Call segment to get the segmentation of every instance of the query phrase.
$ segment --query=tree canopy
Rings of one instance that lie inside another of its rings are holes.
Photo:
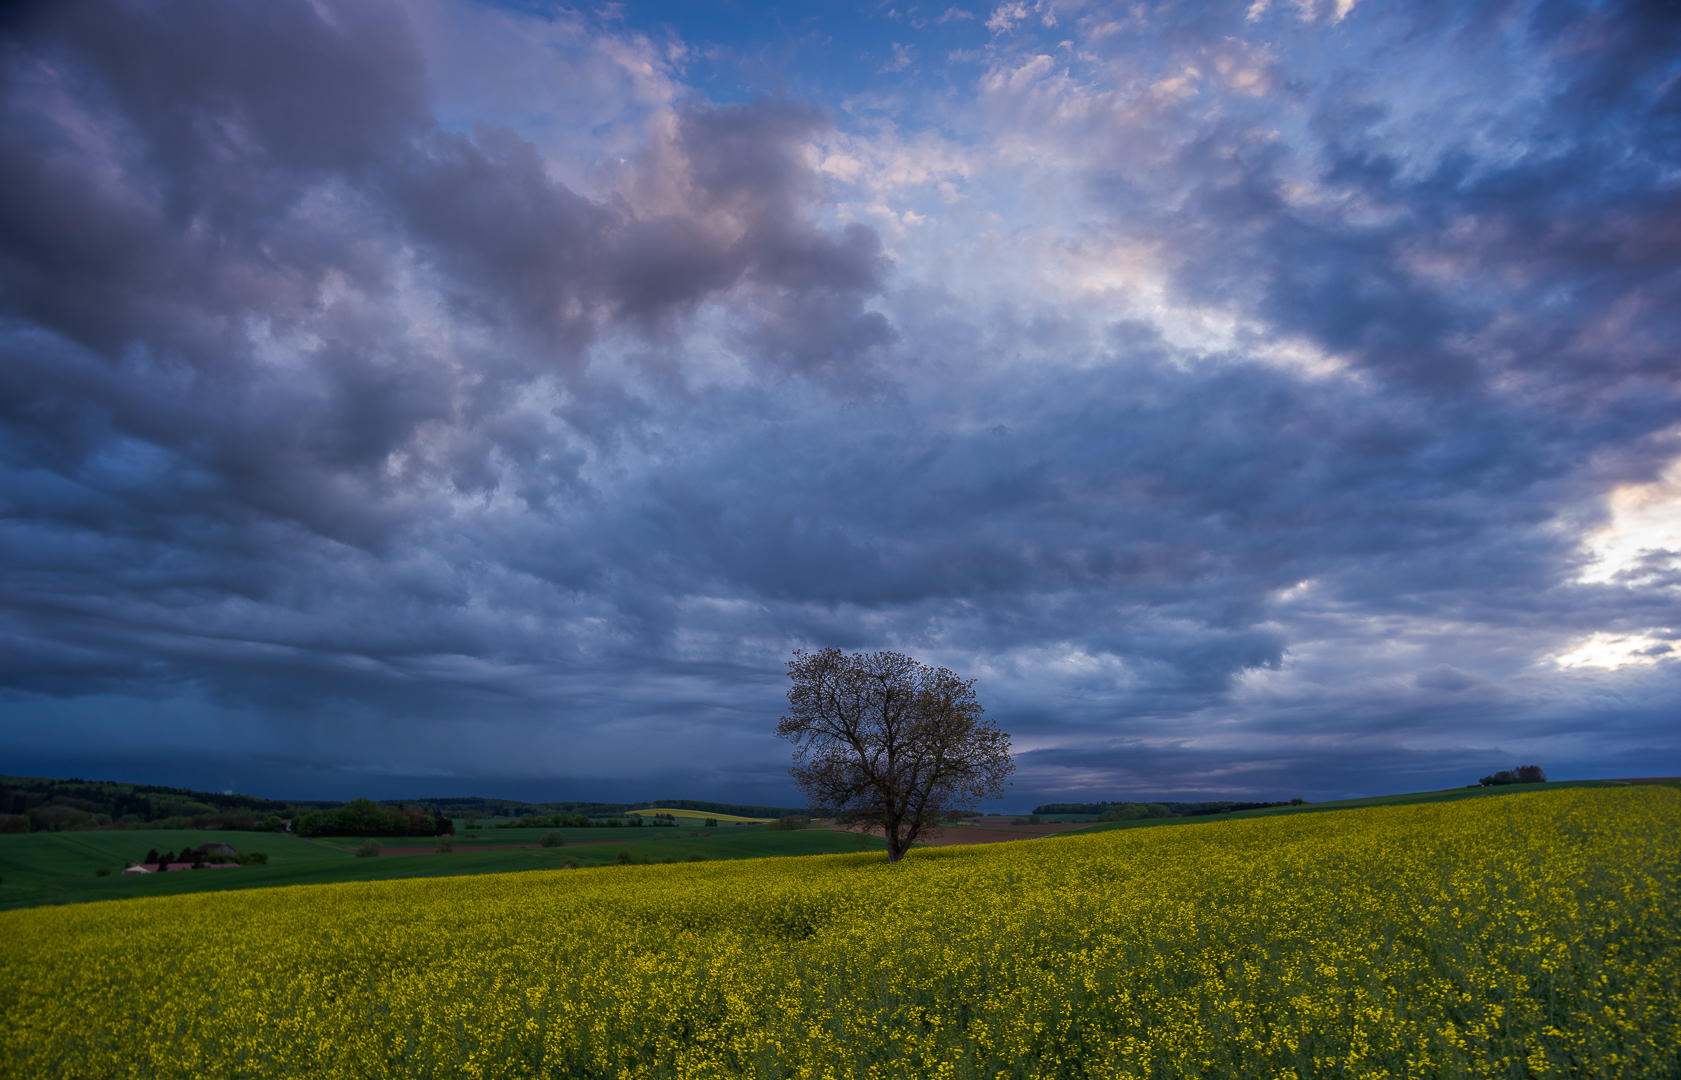
[[[840,821],[883,829],[891,862],[897,863],[914,840],[936,830],[948,810],[973,810],[982,800],[1000,798],[1014,764],[1009,751],[1009,736],[983,717],[970,680],[892,652],[848,654],[834,648],[813,652],[796,651],[789,666],[789,713],[781,718],[776,734],[796,744],[791,774],[814,806],[832,808]]]

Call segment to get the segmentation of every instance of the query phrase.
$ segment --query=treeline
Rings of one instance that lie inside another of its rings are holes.
[[[686,810],[698,813],[726,814],[745,817],[774,818],[808,812],[802,809],[749,805],[697,800],[675,799],[633,802],[565,801],[535,803],[511,800],[470,797],[450,797],[408,801],[415,804],[442,809],[453,818],[504,818],[574,816],[593,818],[622,817],[630,812],[659,808]],[[388,800],[382,805],[391,805],[396,800]]]
[[[548,816],[538,815],[526,815],[492,826],[497,829],[530,828],[604,828],[641,827],[646,824],[676,826],[675,817],[661,814],[646,817],[632,812],[624,816],[592,817],[580,813],[571,815],[557,814]],[[473,819],[468,818],[468,827],[476,827]]]
[[[315,810],[303,814],[292,820],[292,831],[301,836],[431,837],[455,833],[454,825],[447,813],[436,808],[381,805],[365,798],[358,798],[335,809]]]
[[[286,802],[234,794],[206,792],[185,788],[106,781],[0,776],[0,833],[126,828],[282,830],[284,820],[304,807],[336,804]]]
[[[1129,820],[1143,817],[1198,816],[1302,804],[1301,798],[1276,802],[1245,802],[1226,800],[1195,802],[1168,802],[1145,803],[1122,801],[1107,801],[1095,803],[1057,803],[1038,806],[1033,811],[1034,815],[1097,814],[1113,813],[1118,816],[1109,820]]]
[[[1181,811],[1181,816],[1209,815],[1223,813],[1270,808],[1293,805],[1302,805],[1304,800],[1297,798],[1292,800],[1267,802],[1234,802],[1217,804],[1203,808]]]
[[[406,800],[278,800],[186,788],[108,781],[0,776],[0,833],[105,829],[212,829],[281,832],[292,819],[297,832],[304,817],[311,818],[306,828],[351,829],[314,835],[429,836],[445,831],[437,822],[457,818],[566,818],[594,824],[657,807],[696,812],[776,819],[805,812],[789,808],[679,799],[636,802],[569,801],[541,803],[471,797]]]
[[[801,816],[814,812],[803,808],[772,807],[693,800],[673,799],[629,805],[626,809],[635,810],[656,807],[715,813],[746,817],[781,819],[790,816]],[[822,812],[818,812],[818,816],[824,816]]]
[[[627,804],[586,801],[566,801],[539,803],[478,797],[446,797],[407,801],[444,811],[451,818],[485,818],[566,815],[576,813],[597,816],[620,813]],[[398,800],[386,800],[384,805],[394,805]]]

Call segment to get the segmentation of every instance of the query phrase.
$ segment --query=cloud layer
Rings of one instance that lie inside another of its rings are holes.
[[[792,647],[893,648],[968,674],[1021,753],[1014,806],[1056,797],[1334,795],[1466,782],[1524,757],[1560,776],[1681,772],[1677,685],[1681,292],[1681,31],[1663,7],[1362,3],[1124,8],[1075,3],[1005,4],[967,18],[862,20],[848,31],[856,65],[801,64],[824,39],[794,31],[766,92],[719,60],[765,47],[711,28],[461,5],[144,3],[49,5],[7,17],[0,88],[0,697],[9,770],[114,775],[305,796],[499,791],[539,798],[683,794],[793,800],[774,727]]]

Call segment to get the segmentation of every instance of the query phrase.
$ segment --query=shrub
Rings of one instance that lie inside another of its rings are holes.
[[[377,839],[370,838],[356,849],[355,854],[357,858],[374,857],[381,855],[382,846]]]
[[[1305,804],[1305,800],[1300,797],[1294,797],[1288,802],[1292,806],[1299,806]]]
[[[572,858],[568,858],[562,863],[562,868],[567,869],[577,869],[579,866],[578,862]]]
[[[108,867],[98,867],[95,872],[95,876],[103,877],[111,875],[111,869]]]
[[[564,845],[564,837],[562,833],[558,831],[551,831],[542,838],[541,845],[546,848],[559,847]]]
[[[620,850],[617,855],[616,860],[619,865],[630,865],[634,863],[634,859],[628,850]]]
[[[1042,824],[1042,820],[1040,816],[1035,814],[1029,816],[1027,824],[1034,825]]]
[[[701,862],[708,861],[706,856],[696,853],[688,857],[687,862]]]
[[[265,852],[257,851],[249,851],[240,854],[237,858],[237,862],[241,865],[261,865],[266,864],[268,858]]]
[[[1172,812],[1165,805],[1157,804],[1146,804],[1143,808],[1143,816],[1150,818],[1163,818],[1172,816]]]
[[[1524,783],[1543,783],[1547,781],[1547,775],[1539,765],[1528,765],[1515,768],[1514,772],[1517,782]]]
[[[404,807],[383,807],[365,798],[358,798],[337,809],[312,811],[299,816],[293,823],[293,831],[301,836],[429,836],[453,833],[454,825],[443,811]]]
[[[1121,815],[1119,810],[1113,809],[1104,810],[1099,816],[1097,820],[1101,823],[1113,822],[1121,820]]]
[[[714,818],[706,818],[703,822],[704,827],[711,828],[718,827],[718,819]]]
[[[447,835],[440,838],[436,851],[439,853],[453,853],[453,837]]]
[[[775,831],[790,831],[803,830],[809,826],[809,818],[801,815],[787,815],[770,824],[769,829]]]
[[[691,830],[690,834],[690,838],[698,838],[700,835],[699,830]]]

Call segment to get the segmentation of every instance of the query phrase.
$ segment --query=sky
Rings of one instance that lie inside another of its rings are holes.
[[[708,799],[799,806],[777,726],[794,649],[893,650],[971,678],[989,718],[1011,734],[1017,768],[1004,810],[1050,801],[1328,798],[1441,788],[1534,762],[1556,779],[1681,775],[1681,24],[1671,4],[1401,0],[763,4],[60,0],[0,14],[0,773],[136,780],[292,798]]]

